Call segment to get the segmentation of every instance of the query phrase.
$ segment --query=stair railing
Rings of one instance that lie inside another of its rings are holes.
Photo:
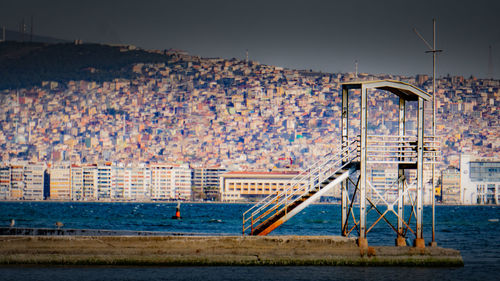
[[[286,213],[290,205],[294,203],[311,190],[321,184],[324,180],[347,166],[359,156],[359,141],[356,139],[352,141],[340,151],[336,153],[330,153],[318,161],[311,165],[309,169],[303,170],[296,176],[290,180],[286,186],[285,190],[269,195],[243,213],[242,226],[242,232],[244,235],[249,228],[251,234],[255,228],[267,222],[273,215],[283,211]]]

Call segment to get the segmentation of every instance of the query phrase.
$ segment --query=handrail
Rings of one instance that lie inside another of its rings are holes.
[[[290,206],[299,200],[306,194],[320,185],[328,177],[336,173],[347,166],[352,161],[359,157],[359,136],[349,142],[344,142],[342,148],[335,153],[331,152],[327,154],[321,159],[312,164],[309,168],[302,170],[286,184],[284,189],[275,193],[270,194],[243,213],[242,226],[242,231],[244,235],[249,228],[253,234],[253,230],[268,222],[276,214],[288,211]],[[368,163],[390,163],[415,164],[417,160],[417,136],[401,135],[367,135],[367,159]],[[439,141],[437,136],[424,136],[423,141],[423,154],[425,163],[435,163],[441,154]]]
[[[294,193],[287,195],[273,207],[273,211],[274,209],[278,213],[284,210],[286,213],[287,207],[295,203],[296,201],[301,199],[301,196],[297,196],[294,200],[293,197],[297,195],[298,191],[295,191]],[[312,187],[316,187],[323,182],[324,178],[321,180],[321,176],[329,175],[321,170],[316,174],[314,175],[313,182],[314,184],[308,188],[304,194],[312,189]],[[337,172],[349,164],[350,160],[339,167],[329,174],[333,174]],[[353,149],[349,150],[347,146],[346,150],[351,154],[352,152],[357,151],[357,147]],[[341,164],[343,159],[337,159],[333,164]],[[268,217],[267,219],[260,223],[257,227],[267,222],[272,217]],[[331,170],[333,165],[329,165],[325,170]],[[259,218],[266,217],[264,216],[260,216]],[[288,202],[289,198],[292,201]]]
[[[411,164],[415,164],[417,161],[417,137],[415,136],[401,135],[403,136],[395,135],[367,135],[367,159],[368,163],[388,163]],[[440,154],[440,144],[437,136],[424,136],[423,141],[423,151],[424,161],[428,163],[437,161]]]
[[[288,191],[291,187],[296,185],[292,185],[293,183],[299,181],[299,182],[303,180],[299,180],[300,177],[305,177],[309,175],[311,168],[308,168],[308,169],[300,171],[298,175],[296,175],[296,176],[287,182],[290,183],[285,185],[290,187],[285,190],[281,192],[285,192]],[[243,213],[243,217],[244,216],[249,212],[259,206],[266,204],[265,200],[266,201],[270,202],[274,201],[274,195],[276,194],[270,194],[267,196],[252,207],[250,209]],[[320,159],[311,165],[313,167],[317,166],[322,161],[324,160]],[[330,153],[325,156],[333,155],[332,154],[334,153]],[[273,200],[269,199],[273,198]]]
[[[302,171],[288,182],[287,188],[275,194],[270,194],[249,209],[243,213],[243,221],[242,225],[243,235],[250,228],[254,229],[256,224],[257,227],[268,220],[270,214],[281,211],[289,206],[299,199],[301,194],[305,194],[318,185],[324,180],[323,176],[328,175],[328,171],[334,170],[331,174],[335,173],[357,157],[358,147],[358,138],[351,141],[348,145],[336,153],[331,152],[326,155],[326,160],[324,158],[317,161],[309,168]],[[356,152],[356,157],[352,156],[353,152]],[[340,164],[340,168],[334,169],[334,167],[338,167]],[[250,220],[250,226],[246,225]],[[345,164],[341,165],[343,161]]]

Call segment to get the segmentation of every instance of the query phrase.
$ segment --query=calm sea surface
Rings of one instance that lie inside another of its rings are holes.
[[[289,281],[294,280],[500,280],[500,207],[492,206],[436,206],[436,239],[439,246],[457,249],[461,251],[465,264],[464,268],[415,268],[391,267],[197,267],[0,267],[0,280],[285,280]],[[43,202],[0,202],[0,224],[7,227],[14,218],[18,227],[54,228],[54,222],[59,221],[64,222],[64,228],[156,231],[234,235],[241,235],[241,214],[251,205],[245,204],[181,204],[181,212],[183,219],[178,221],[169,219],[175,212],[176,204],[168,203],[65,203]],[[273,235],[340,235],[340,205],[312,205],[273,232]],[[368,235],[368,242],[373,245],[393,245],[395,236],[390,227],[382,221]],[[426,207],[424,213],[425,240],[431,241],[430,208]],[[372,222],[376,218],[375,212],[371,212],[369,218]]]

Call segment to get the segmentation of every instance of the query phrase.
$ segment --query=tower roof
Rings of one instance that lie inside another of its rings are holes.
[[[408,101],[413,101],[418,100],[419,97],[427,101],[431,100],[431,95],[423,90],[413,85],[404,82],[393,80],[376,80],[372,81],[359,81],[342,83],[342,89],[361,89],[362,87],[368,89],[376,89],[388,91]]]

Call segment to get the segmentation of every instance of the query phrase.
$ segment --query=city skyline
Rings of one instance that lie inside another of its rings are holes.
[[[500,32],[495,27],[500,26],[500,20],[495,14],[500,4],[494,1],[454,2],[449,1],[408,3],[389,1],[378,3],[367,1],[325,3],[317,1],[305,3],[293,1],[252,2],[226,1],[140,2],[126,1],[98,3],[90,0],[83,3],[63,1],[42,2],[27,0],[23,1],[8,1],[0,13],[0,25],[17,31],[22,20],[29,26],[31,15],[34,19],[34,34],[71,40],[78,39],[88,42],[131,44],[148,49],[182,49],[193,55],[228,58],[234,57],[243,59],[247,49],[250,59],[266,64],[281,66],[294,69],[310,69],[326,72],[354,72],[357,61],[360,72],[378,74],[383,73],[409,75],[432,72],[432,56],[425,53],[428,47],[411,31],[415,27],[428,41],[432,41],[432,19],[437,18],[437,48],[445,50],[438,57],[437,76],[458,75],[488,78],[490,70],[489,63],[489,45],[492,50],[493,77],[499,79],[500,56],[496,55],[500,50]]]

